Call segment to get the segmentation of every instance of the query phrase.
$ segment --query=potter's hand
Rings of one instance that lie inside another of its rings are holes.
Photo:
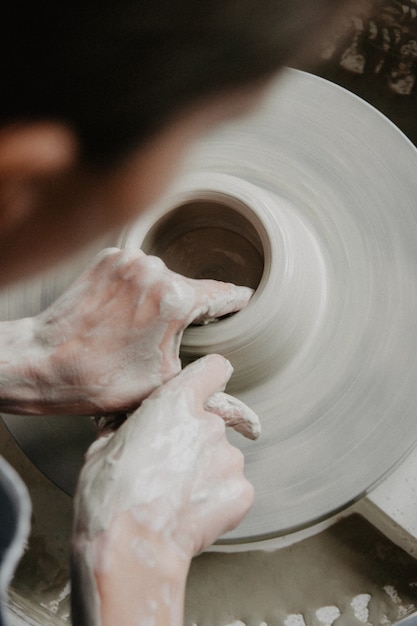
[[[168,270],[161,260],[139,251],[112,249],[103,250],[92,264],[56,302],[35,318],[0,324],[0,408],[7,412],[52,414],[56,413],[85,414],[111,413],[136,409],[145,397],[180,371],[179,348],[183,331],[193,321],[204,322],[240,309],[246,304],[252,293],[251,289],[211,280],[194,280],[183,277]]]
[[[90,588],[91,581],[98,586],[96,614],[101,616],[103,626],[116,623],[131,624],[143,623],[164,624],[182,624],[182,604],[185,581],[191,558],[223,534],[237,525],[252,504],[253,489],[243,476],[243,455],[226,440],[222,417],[204,410],[207,399],[224,388],[231,374],[231,365],[221,357],[212,354],[192,364],[150,396],[142,405],[117,431],[97,440],[90,449],[80,479],[75,500],[74,572],[77,585]]]
[[[252,489],[243,477],[243,458],[241,453],[229,443],[225,435],[225,425],[220,404],[217,414],[206,409],[207,400],[223,390],[232,373],[231,364],[221,356],[209,355],[188,366],[178,375],[152,393],[118,430],[99,438],[89,449],[81,476],[76,499],[76,513],[79,525],[92,536],[106,529],[115,516],[128,511],[140,526],[168,534],[190,557],[211,543],[221,534],[235,527],[247,510],[252,500]]]

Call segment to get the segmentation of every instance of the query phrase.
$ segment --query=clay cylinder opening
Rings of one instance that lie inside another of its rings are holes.
[[[263,275],[265,258],[263,245],[255,225],[243,214],[251,211],[246,206],[233,199],[235,206],[220,202],[208,200],[192,200],[174,208],[153,225],[142,243],[142,249],[148,254],[152,254],[161,258],[171,270],[191,278],[204,279],[208,278],[250,287],[256,290]]]

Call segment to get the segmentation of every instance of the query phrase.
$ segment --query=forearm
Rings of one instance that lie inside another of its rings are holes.
[[[59,332],[52,333],[54,341],[50,340],[50,334],[40,316],[13,321],[0,322],[0,411],[16,414],[39,415],[71,414],[78,415],[91,415],[102,412],[102,407],[98,403],[91,400],[84,381],[77,368],[79,346],[61,336]]]
[[[167,544],[166,540],[144,527],[138,531],[138,526],[127,514],[119,517],[118,521],[108,530],[91,540],[75,538],[73,556],[72,603],[73,621],[81,626],[112,626],[117,623],[121,623],[125,626],[135,626],[142,623],[151,623],[155,626],[182,626],[183,622],[184,598],[189,562],[181,556],[177,550]]]

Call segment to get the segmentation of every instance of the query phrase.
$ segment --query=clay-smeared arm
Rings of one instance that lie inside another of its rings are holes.
[[[62,296],[46,310],[34,318],[0,323],[0,410],[11,413],[42,414],[99,414],[133,410],[155,389],[180,372],[179,347],[184,329],[194,320],[205,321],[236,311],[245,306],[252,294],[251,289],[209,280],[191,280],[168,270],[161,260],[138,251],[111,248],[103,251],[92,264]]]
[[[75,509],[73,602],[74,622],[81,626],[112,626],[117,623],[126,626],[141,624],[180,626],[183,622],[183,610],[185,583],[191,559],[227,531],[235,527],[251,506],[254,490],[243,476],[243,454],[227,442],[223,417],[204,409],[207,399],[224,389],[233,368],[221,357],[212,355],[195,362],[151,395],[142,405],[117,431],[97,440],[90,449],[80,479],[75,500]],[[217,410],[221,411],[221,403],[217,403]]]

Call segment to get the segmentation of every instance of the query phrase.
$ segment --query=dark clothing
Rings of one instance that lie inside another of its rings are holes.
[[[0,626],[5,626],[4,604],[7,596],[7,590],[17,564],[23,552],[25,543],[29,535],[31,506],[29,496],[25,486],[16,471],[0,456],[0,601]]]

